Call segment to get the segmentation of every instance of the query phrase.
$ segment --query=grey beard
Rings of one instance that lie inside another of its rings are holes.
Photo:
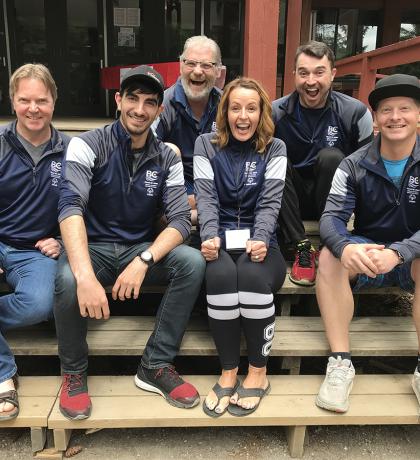
[[[210,93],[212,88],[207,85],[201,92],[197,93],[193,93],[190,89],[188,85],[182,77],[181,79],[181,83],[185,93],[188,99],[194,101],[199,101],[206,100],[208,97]]]

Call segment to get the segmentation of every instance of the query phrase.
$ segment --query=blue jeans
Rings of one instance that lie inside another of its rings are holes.
[[[0,383],[9,379],[16,373],[17,369],[13,355],[3,335],[6,330],[31,325],[50,319],[52,315],[53,305],[54,283],[57,265],[56,260],[47,257],[37,250],[22,250],[0,243],[0,267],[4,272],[6,281],[14,292],[0,297]]]
[[[172,250],[168,255],[147,270],[143,285],[168,285],[167,289],[158,308],[154,330],[148,341],[142,357],[142,365],[149,368],[160,368],[172,363],[176,356],[197,296],[200,290],[205,270],[205,261],[200,252],[185,245],[180,245]],[[58,347],[63,373],[81,373],[86,371],[88,366],[87,318],[81,317],[77,299],[76,283],[65,253],[60,256],[56,280],[54,311],[58,341]],[[89,252],[96,277],[103,286],[112,285],[118,276],[140,251],[147,249],[151,243],[128,245],[113,243],[89,243]]]

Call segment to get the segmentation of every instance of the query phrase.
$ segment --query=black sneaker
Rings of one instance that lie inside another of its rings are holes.
[[[173,366],[168,366],[156,369],[149,369],[144,367],[140,364],[134,379],[136,386],[144,390],[154,392],[161,395],[171,404],[180,408],[191,408],[199,404],[200,400],[198,392],[193,385],[184,381],[179,375]]]

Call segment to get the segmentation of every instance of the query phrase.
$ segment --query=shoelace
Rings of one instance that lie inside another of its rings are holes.
[[[298,265],[302,267],[310,267],[311,265],[311,249],[305,246],[302,246],[297,248],[298,261]]]
[[[83,385],[83,378],[81,374],[67,374],[66,378],[64,383],[65,391],[69,393],[74,392],[80,389]]]
[[[328,377],[328,382],[333,385],[337,385],[343,382],[345,382],[348,372],[349,367],[348,369],[346,366],[336,366],[330,370]]]
[[[156,372],[155,377],[156,379],[160,378],[164,374],[165,370],[167,371],[166,373],[171,380],[177,381],[181,380],[179,375],[176,370],[172,367],[168,366],[168,367],[161,368]]]

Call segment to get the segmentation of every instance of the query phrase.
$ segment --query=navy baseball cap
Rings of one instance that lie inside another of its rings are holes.
[[[159,96],[160,103],[163,99],[164,89],[164,81],[161,75],[155,70],[151,67],[146,65],[140,65],[129,70],[123,77],[120,84],[120,92],[122,93],[127,87],[130,83],[134,81],[138,81],[150,86],[154,89]]]
[[[375,88],[369,95],[368,100],[373,110],[376,111],[378,105],[381,100],[391,97],[409,97],[420,101],[420,86],[419,79],[413,75],[401,74],[394,74],[383,78],[376,83]]]

